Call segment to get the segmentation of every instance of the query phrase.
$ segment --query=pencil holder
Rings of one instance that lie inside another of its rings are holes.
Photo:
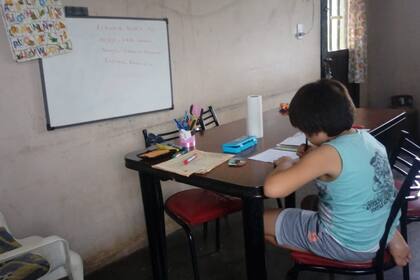
[[[181,129],[179,133],[179,142],[180,146],[185,148],[190,149],[195,147],[195,135],[191,133],[193,132],[190,130],[185,130]]]

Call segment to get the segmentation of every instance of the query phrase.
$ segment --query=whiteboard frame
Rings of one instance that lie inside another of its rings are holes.
[[[174,109],[173,86],[172,78],[171,55],[170,51],[169,32],[169,26],[167,18],[142,18],[122,17],[100,16],[65,16],[68,18],[73,18],[96,19],[121,19],[134,20],[157,21],[162,21],[166,22],[166,31],[168,46],[167,45],[168,51],[169,62],[168,60],[169,68],[169,72],[171,96],[171,106],[169,107],[156,110],[148,111],[125,115],[118,116],[107,118],[92,120],[84,122],[73,123],[60,126],[51,126],[48,104],[48,99],[46,89],[45,79],[43,65],[43,60],[39,58],[39,64],[42,83],[43,98],[45,111],[46,121],[46,127],[48,131],[53,130],[57,128],[63,128],[92,123],[123,118],[157,112],[172,110]]]

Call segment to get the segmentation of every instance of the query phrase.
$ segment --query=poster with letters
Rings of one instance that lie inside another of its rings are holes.
[[[64,10],[60,0],[2,0],[1,6],[3,21],[10,44],[14,60],[21,62],[41,58],[63,54],[72,50],[72,44],[66,27]]]

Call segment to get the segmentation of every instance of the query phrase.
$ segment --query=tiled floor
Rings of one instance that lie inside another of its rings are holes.
[[[198,258],[201,279],[226,280],[246,279],[243,242],[241,223],[241,215],[238,213],[221,222],[222,238],[222,247],[220,252]],[[87,276],[86,280],[114,280],[137,279],[146,280],[153,279],[150,265],[148,248],[139,251],[129,257]],[[183,231],[179,230],[167,237],[169,274],[169,279],[186,280],[193,279],[192,269],[186,239]],[[266,255],[268,274],[268,279],[276,280],[285,279],[286,272],[292,264],[288,251],[267,245],[266,250]],[[420,222],[409,225],[409,238],[413,256],[410,268],[412,280],[420,280]],[[213,228],[209,226],[209,235],[207,241],[202,240],[201,227],[195,230],[196,241],[200,244],[200,253],[211,250],[214,241]],[[311,272],[301,272],[299,280],[329,279],[327,274],[322,274]],[[385,279],[391,280],[402,279],[402,270],[398,267],[386,272]],[[335,279],[339,280],[362,279],[360,280],[374,279],[374,276],[348,276],[336,275]]]

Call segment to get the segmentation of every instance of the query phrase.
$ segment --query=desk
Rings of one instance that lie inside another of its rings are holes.
[[[125,159],[126,167],[138,171],[143,201],[154,279],[164,280],[168,279],[167,255],[164,216],[164,205],[160,180],[165,179],[170,179],[187,184],[238,197],[243,200],[243,208],[242,212],[247,276],[248,280],[267,279],[265,259],[265,247],[263,227],[263,214],[264,206],[263,185],[265,177],[273,168],[271,164],[258,161],[248,160],[247,164],[239,169],[228,167],[226,162],[204,175],[194,175],[186,177],[153,168],[137,157],[139,150],[126,155]],[[357,109],[355,123],[369,128],[374,136],[378,137],[390,131],[398,130],[398,125],[405,121],[405,112],[400,109]],[[280,114],[275,109],[264,113],[264,137],[259,140],[257,145],[251,149],[247,150],[245,156],[258,153],[271,147],[298,131],[290,125],[288,117]],[[246,120],[240,120],[207,130],[196,136],[197,149],[213,152],[221,152],[221,144],[246,134]]]

